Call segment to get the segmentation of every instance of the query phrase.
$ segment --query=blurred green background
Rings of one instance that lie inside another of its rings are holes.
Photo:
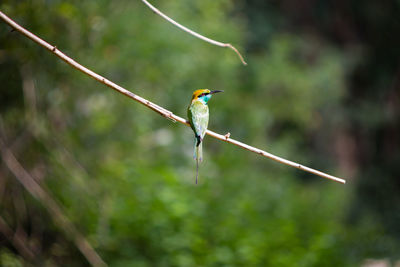
[[[135,93],[184,117],[193,90],[200,88],[225,90],[210,101],[210,129],[223,134],[230,132],[233,138],[294,161],[347,179],[347,184],[343,185],[288,167],[209,137],[204,142],[205,159],[200,168],[200,185],[194,185],[195,163],[192,158],[193,134],[189,128],[167,120],[148,109],[78,72],[44,49],[0,22],[0,129],[3,153],[8,148],[21,165],[62,208],[62,212],[109,266],[356,266],[372,264],[400,266],[400,102],[400,1],[313,0],[293,1],[233,0],[151,1],[161,10],[187,27],[216,40],[232,43],[242,52],[249,66],[243,66],[233,51],[211,45],[182,32],[153,13],[139,0],[110,1],[2,0],[0,9],[23,26],[87,67]],[[29,194],[2,159],[0,169],[0,266],[88,266],[88,261],[80,252],[73,238],[44,202]]]

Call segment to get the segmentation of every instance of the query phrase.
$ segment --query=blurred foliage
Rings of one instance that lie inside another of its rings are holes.
[[[212,88],[226,91],[210,100],[210,128],[223,134],[230,132],[232,137],[289,159],[349,178],[346,187],[281,165],[238,148],[209,138],[204,139],[205,160],[200,168],[200,185],[194,186],[195,164],[192,158],[193,135],[190,129],[173,123],[78,72],[41,47],[0,23],[0,123],[1,135],[21,163],[62,206],[65,214],[110,266],[355,266],[369,258],[386,258],[399,261],[399,200],[398,166],[400,158],[398,149],[399,79],[398,35],[390,42],[383,40],[378,31],[385,29],[388,36],[400,29],[398,19],[383,14],[399,11],[399,4],[374,4],[370,0],[360,9],[350,1],[332,9],[331,1],[302,1],[305,6],[287,1],[241,1],[237,0],[167,1],[153,2],[159,9],[186,26],[216,40],[233,43],[244,55],[249,66],[244,67],[232,51],[210,45],[182,32],[151,12],[141,1],[88,1],[2,0],[0,9],[23,26],[87,67],[134,92],[182,116],[186,113],[192,91],[198,88]],[[86,266],[87,262],[40,202],[31,197],[2,163],[0,171],[0,215],[37,256],[34,260],[24,259],[2,232],[0,260],[2,266]],[[360,30],[356,22],[370,26]]]

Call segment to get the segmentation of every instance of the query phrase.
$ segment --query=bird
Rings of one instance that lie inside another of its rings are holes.
[[[189,122],[192,129],[195,135],[194,156],[195,161],[196,159],[196,185],[198,180],[198,176],[199,162],[201,162],[203,158],[202,153],[202,142],[207,130],[209,118],[209,113],[208,102],[215,93],[224,92],[221,90],[214,90],[212,91],[208,89],[199,89],[194,91],[189,105],[187,110]]]

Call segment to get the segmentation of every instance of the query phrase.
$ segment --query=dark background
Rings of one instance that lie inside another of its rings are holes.
[[[87,266],[87,260],[79,250],[76,237],[81,234],[110,266],[355,266],[379,263],[385,266],[400,264],[400,139],[399,109],[400,79],[400,1],[320,1],[312,0],[290,1],[213,1],[152,1],[159,9],[186,26],[215,40],[232,43],[242,52],[249,66],[243,66],[232,51],[207,44],[179,30],[152,12],[140,1],[4,1],[0,3],[0,10],[23,26],[92,70],[181,116],[185,116],[192,91],[199,88],[225,90],[210,101],[210,129],[223,134],[230,132],[233,138],[294,161],[346,179],[347,183],[343,185],[282,165],[209,137],[204,142],[204,161],[200,168],[200,185],[194,185],[195,164],[192,158],[193,137],[189,128],[173,123],[78,72],[4,23],[0,23],[0,131],[2,154],[0,169],[0,260],[2,266]],[[18,160],[17,171],[25,170],[50,197],[36,199],[26,190],[34,190],[31,185],[22,186],[6,158],[11,153]],[[61,207],[59,212],[52,210],[52,202]]]

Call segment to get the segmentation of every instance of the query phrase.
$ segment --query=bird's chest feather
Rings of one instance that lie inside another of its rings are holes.
[[[196,134],[203,137],[207,129],[209,117],[209,111],[208,106],[200,101],[194,100],[191,104],[189,108],[188,113],[191,125]]]
[[[205,117],[209,115],[209,110],[208,105],[204,104],[203,102],[199,100],[194,100],[196,101],[193,101],[189,109],[193,117]]]

